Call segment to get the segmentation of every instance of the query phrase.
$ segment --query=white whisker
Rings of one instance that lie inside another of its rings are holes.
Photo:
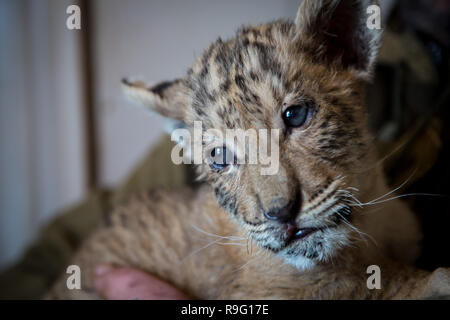
[[[248,239],[244,237],[232,236],[223,236],[211,233],[201,229],[198,227],[192,224],[191,225],[192,227],[199,232],[209,236],[214,237],[221,239],[233,240],[238,241],[242,241]]]

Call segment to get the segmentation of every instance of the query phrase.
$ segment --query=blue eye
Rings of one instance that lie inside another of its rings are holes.
[[[228,151],[226,147],[216,147],[211,150],[210,157],[211,155],[210,163],[210,167],[217,170],[222,170],[228,166],[228,165],[233,163],[234,159],[232,152]]]
[[[282,115],[284,123],[285,123],[286,127],[290,128],[291,127],[295,128],[304,125],[305,123],[308,119],[311,109],[312,109],[309,103],[305,104],[297,105],[293,105],[289,107],[284,111]]]

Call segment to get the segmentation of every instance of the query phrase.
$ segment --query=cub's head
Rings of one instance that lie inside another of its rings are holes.
[[[218,40],[208,47],[189,70],[185,78],[150,86],[141,82],[123,81],[126,92],[147,107],[168,117],[182,121],[191,133],[190,150],[184,150],[184,154],[196,158],[202,176],[211,183],[219,202],[261,246],[281,255],[301,269],[329,259],[339,248],[348,244],[353,236],[351,221],[356,214],[349,204],[348,187],[364,190],[371,179],[363,173],[373,160],[371,141],[367,130],[366,113],[363,104],[363,82],[369,78],[377,50],[379,33],[366,27],[368,2],[362,1],[304,0],[299,8],[295,22],[281,21],[241,28],[234,38],[226,41]],[[198,135],[202,141],[191,149]]]

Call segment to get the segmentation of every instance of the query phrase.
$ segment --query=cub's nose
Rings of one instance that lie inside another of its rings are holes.
[[[267,219],[276,221],[281,223],[285,223],[294,220],[298,214],[300,210],[301,202],[300,196],[296,196],[295,200],[290,201],[286,206],[273,208],[269,210],[268,211],[264,210],[264,214]]]

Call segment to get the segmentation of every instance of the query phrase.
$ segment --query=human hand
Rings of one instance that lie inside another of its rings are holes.
[[[182,300],[189,299],[189,297],[171,285],[151,275],[139,270],[131,268],[117,268],[110,265],[99,265],[94,269],[93,281],[94,287],[97,293],[102,297],[108,300]]]

